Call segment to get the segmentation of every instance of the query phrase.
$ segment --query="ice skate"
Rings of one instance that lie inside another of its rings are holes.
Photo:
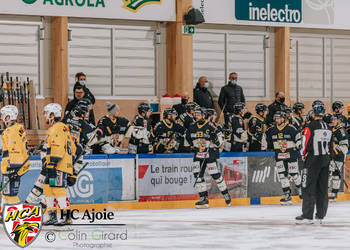
[[[319,224],[321,225],[324,224],[323,218],[321,218],[316,215],[315,219],[318,225]]]
[[[65,211],[61,210],[61,219],[63,216],[63,219],[62,220],[57,222],[56,224],[55,222],[55,226],[64,226],[71,225],[72,223],[72,219],[70,217],[70,213],[69,211]]]
[[[302,216],[304,215],[299,215],[301,216],[297,216],[295,219],[295,223],[299,225],[300,224],[307,224],[305,225],[310,224],[314,224],[314,221],[312,219],[308,219],[304,217]]]
[[[289,194],[285,194],[285,195],[281,200],[280,198],[280,203],[282,206],[285,205],[292,205],[292,201],[290,200],[292,200],[290,194],[288,193]]]
[[[207,197],[204,196],[199,199],[201,200],[195,203],[196,207],[196,208],[201,209],[205,208],[209,208],[209,202],[207,198]]]
[[[227,206],[229,206],[230,208],[231,204],[231,198],[229,194],[230,193],[226,193],[225,195],[224,193],[225,204],[226,202]]]

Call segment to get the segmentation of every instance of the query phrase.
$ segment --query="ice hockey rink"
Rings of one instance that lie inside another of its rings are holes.
[[[36,241],[27,248],[30,249],[145,249],[350,249],[350,202],[340,202],[335,204],[330,204],[328,216],[322,225],[318,224],[310,225],[295,225],[294,217],[302,212],[300,204],[283,207],[276,205],[250,206],[238,206],[222,208],[162,210],[139,210],[117,211],[117,222],[126,225],[112,226],[73,226],[72,231],[66,232],[55,231],[51,228],[44,227]],[[19,248],[12,243],[1,228],[0,239],[0,249],[16,249]],[[106,240],[101,239],[102,234],[111,238]],[[88,239],[83,239],[84,234],[88,235]]]

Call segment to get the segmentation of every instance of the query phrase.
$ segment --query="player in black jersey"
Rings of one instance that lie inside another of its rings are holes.
[[[341,124],[342,128],[344,128],[346,131],[349,126],[347,119],[343,114],[344,110],[344,105],[343,103],[339,101],[335,101],[332,105],[332,108],[333,114],[337,115],[338,119],[340,119]]]
[[[172,108],[164,109],[163,116],[163,120],[155,125],[153,132],[154,136],[154,153],[173,153],[178,150],[180,145],[183,140],[183,135],[185,131],[184,127],[174,121],[175,117],[176,119],[177,114],[176,110]]]
[[[284,112],[277,111],[274,116],[275,125],[267,130],[266,134],[268,149],[276,151],[275,152],[276,167],[279,175],[284,196],[280,201],[281,205],[291,204],[291,191],[289,177],[290,176],[293,180],[296,186],[298,194],[301,196],[301,177],[299,172],[298,163],[298,149],[300,149],[301,143],[301,136],[295,128],[295,127],[288,123],[285,116]]]
[[[333,147],[331,153],[331,157],[329,178],[329,182],[331,190],[329,197],[329,202],[335,202],[337,198],[337,195],[341,185],[341,173],[343,169],[349,145],[349,137],[347,131],[342,127],[341,123],[342,119],[340,114],[336,114],[332,116],[332,123],[333,127],[332,130],[333,134],[332,139],[332,145]]]
[[[303,103],[298,102],[293,105],[292,123],[291,123],[300,133],[303,129],[305,124],[303,117],[303,114],[305,107]]]
[[[136,115],[132,124],[127,131],[125,138],[129,139],[128,152],[134,154],[147,153],[151,153],[153,149],[152,144],[152,129],[149,120],[150,116],[152,112],[151,107],[146,103],[141,103],[138,107],[138,115]]]
[[[236,103],[233,108],[233,115],[229,117],[228,125],[230,129],[231,132],[229,140],[225,143],[225,148],[224,148],[226,152],[245,152],[246,150],[246,145],[248,141],[248,136],[247,132],[245,128],[244,120],[247,116],[246,115],[247,111],[246,107],[244,103]]]
[[[265,119],[268,113],[268,109],[266,105],[260,103],[255,106],[257,115],[253,116],[249,121],[248,126],[248,132],[249,148],[249,152],[257,152],[266,150],[266,140],[265,133],[267,128],[266,125]]]
[[[108,114],[104,116],[98,121],[97,126],[98,129],[97,134],[98,142],[95,144],[93,152],[95,154],[114,154],[120,152],[120,145],[124,138],[127,131],[131,125],[131,124],[126,118],[121,116],[120,109],[117,104],[113,104],[109,102],[106,102],[106,106]]]
[[[194,169],[193,171],[195,179],[195,186],[200,196],[200,200],[196,204],[196,208],[207,207],[209,203],[208,198],[207,186],[204,178],[204,174],[207,168],[208,172],[216,182],[218,187],[225,199],[226,204],[230,206],[231,200],[226,184],[217,166],[217,160],[220,156],[217,149],[222,145],[220,139],[217,134],[217,130],[212,123],[205,119],[205,110],[202,108],[197,108],[195,111],[196,122],[191,124],[186,134],[187,140],[191,146],[195,154],[194,159]]]

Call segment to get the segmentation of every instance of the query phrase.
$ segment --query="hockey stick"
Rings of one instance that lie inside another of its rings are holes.
[[[11,102],[10,93],[10,87],[9,76],[9,72],[6,72],[6,86],[7,90],[8,104],[8,105],[12,104],[9,102]]]
[[[26,163],[30,160],[31,156],[32,156],[36,153],[41,150],[48,137],[47,135],[44,140],[41,141],[41,142],[27,158],[20,166],[16,172],[17,176],[20,173],[22,173],[21,177],[25,172],[23,171],[25,171],[24,167]],[[10,180],[4,183],[4,184],[1,188],[0,192],[2,192],[7,186],[10,182]]]
[[[28,82],[23,84],[25,85],[27,84],[27,92],[28,90],[27,98],[28,96],[27,100],[28,116],[28,124],[29,126],[27,127],[31,128],[31,124],[30,109],[30,104],[29,97],[30,99],[29,86],[29,77],[27,77],[27,81]]]

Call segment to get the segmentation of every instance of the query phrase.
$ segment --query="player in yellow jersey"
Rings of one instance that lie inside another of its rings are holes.
[[[46,166],[47,170],[43,190],[45,196],[49,219],[45,224],[48,225],[66,225],[71,223],[69,207],[66,201],[67,196],[66,189],[68,176],[73,174],[72,159],[72,152],[71,150],[73,143],[69,130],[69,126],[62,122],[60,122],[62,111],[60,104],[51,103],[44,107],[44,114],[46,121],[50,127],[47,132],[48,133],[47,144]],[[61,217],[63,220],[59,222],[57,218],[56,208],[54,202],[55,198],[56,199],[61,210]]]
[[[1,208],[6,204],[11,204],[19,202],[18,193],[20,185],[20,177],[29,170],[29,161],[25,162],[28,158],[26,133],[23,125],[16,123],[18,112],[17,107],[12,105],[7,105],[0,110],[1,114],[1,118],[4,123],[6,127],[2,134],[2,159],[1,163],[2,181],[2,185],[4,188],[2,193]]]

